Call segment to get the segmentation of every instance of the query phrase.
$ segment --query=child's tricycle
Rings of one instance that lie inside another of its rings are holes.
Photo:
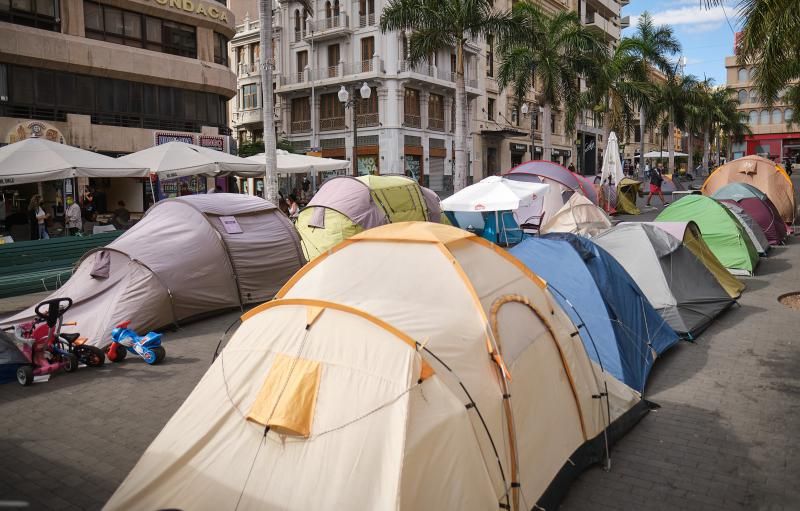
[[[113,362],[120,362],[126,358],[128,352],[138,355],[146,362],[151,365],[160,363],[166,357],[166,351],[161,345],[161,333],[150,332],[144,336],[140,336],[134,331],[128,328],[130,321],[126,321],[117,325],[112,331],[112,343],[107,349],[106,353],[109,359]]]
[[[81,362],[89,366],[101,366],[105,359],[103,351],[97,347],[85,344],[77,333],[71,334],[61,334],[61,327],[68,324],[63,322],[63,315],[72,306],[73,300],[67,297],[48,300],[40,303],[35,308],[36,317],[33,321],[16,326],[17,335],[22,341],[21,351],[30,363],[17,368],[17,381],[24,386],[32,385],[35,376],[51,374],[63,368],[67,372],[74,372]]]

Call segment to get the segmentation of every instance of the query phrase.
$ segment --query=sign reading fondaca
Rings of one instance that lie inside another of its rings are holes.
[[[160,5],[176,9],[181,9],[185,11],[201,15],[224,22],[227,22],[227,14],[225,10],[216,7],[196,0],[152,0],[156,3]]]

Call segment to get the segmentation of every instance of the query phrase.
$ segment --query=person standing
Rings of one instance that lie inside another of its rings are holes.
[[[39,195],[34,195],[30,200],[27,213],[30,232],[30,240],[38,240],[39,238],[38,222],[37,217],[37,210],[39,206]]]
[[[662,163],[659,162],[656,167],[650,171],[650,187],[648,196],[646,200],[646,205],[649,206],[653,195],[657,195],[661,200],[663,205],[668,205],[669,203],[665,201],[661,188],[663,181],[663,170]]]
[[[47,230],[46,220],[51,216],[45,212],[42,206],[42,199],[40,195],[35,195],[32,200],[29,206],[29,214],[32,214],[35,219],[37,230],[37,237],[31,239],[49,239],[49,234]]]
[[[65,213],[66,221],[66,226],[69,236],[75,236],[82,229],[82,215],[80,206],[76,203],[72,197],[67,197],[67,208]]]
[[[299,206],[297,202],[297,196],[293,193],[288,196],[288,204],[289,208],[288,212],[290,219],[296,219],[298,215],[299,211]]]

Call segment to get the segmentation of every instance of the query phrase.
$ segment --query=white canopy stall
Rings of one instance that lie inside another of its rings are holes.
[[[258,177],[264,174],[265,164],[257,162],[219,151],[178,141],[168,143],[155,146],[118,158],[118,161],[148,168],[152,173],[156,173],[162,179],[174,179],[180,177],[197,175],[208,177],[221,177],[227,175],[234,175],[244,177]]]

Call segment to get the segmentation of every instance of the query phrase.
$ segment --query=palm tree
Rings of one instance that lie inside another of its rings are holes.
[[[752,64],[754,71],[754,81],[759,90],[760,97],[770,107],[785,88],[788,88],[788,102],[795,107],[800,106],[800,83],[793,83],[800,79],[800,39],[796,36],[800,31],[800,3],[796,0],[739,0],[737,8],[739,16],[744,22],[738,52],[739,62],[743,65]],[[725,0],[705,0],[705,4],[709,7],[722,5]]]
[[[590,94],[596,105],[595,110],[603,114],[603,125],[604,131],[603,140],[607,141],[612,130],[618,133],[628,133],[628,129],[640,108],[648,103],[655,95],[655,86],[647,80],[639,80],[637,75],[638,67],[638,61],[632,50],[633,42],[628,38],[623,38],[615,49],[610,59],[601,66],[590,87]]]
[[[512,87],[517,98],[520,103],[529,92],[535,93],[538,86],[543,115],[541,125],[545,160],[550,160],[552,155],[551,132],[551,110],[566,105],[565,116],[568,133],[574,130],[576,114],[581,102],[580,77],[584,75],[589,80],[597,74],[599,66],[607,60],[607,49],[601,40],[581,24],[579,16],[574,12],[561,12],[551,15],[546,14],[536,5],[527,1],[517,3],[512,9],[510,29],[499,41],[498,49],[500,60],[497,77],[498,85],[503,88]],[[532,129],[531,138],[535,137]]]
[[[710,86],[711,78],[695,83],[691,101],[685,105],[685,129],[688,137],[687,141],[688,155],[687,171],[692,172],[694,169],[694,136],[703,130],[703,120],[704,104],[708,101],[707,97]]]
[[[653,110],[665,116],[668,128],[668,172],[673,173],[675,169],[674,160],[674,135],[676,127],[686,130],[687,105],[694,102],[698,80],[693,75],[685,75],[669,74],[666,80],[658,85]]]
[[[427,59],[432,55],[442,50],[455,50],[456,58],[455,81],[455,148],[454,191],[458,191],[467,185],[466,141],[467,137],[466,124],[467,99],[465,89],[465,63],[464,48],[467,41],[491,35],[503,35],[508,19],[507,12],[493,12],[491,0],[391,0],[381,13],[380,26],[382,32],[397,30],[413,30],[409,43],[409,63],[413,65]]]
[[[637,78],[641,81],[651,81],[653,70],[657,70],[667,75],[674,73],[673,68],[674,64],[670,62],[669,57],[679,52],[681,48],[680,44],[674,34],[672,27],[665,25],[655,26],[652,16],[647,11],[639,17],[636,34],[629,38],[630,51],[638,61]],[[644,168],[644,147],[646,120],[646,107],[641,107],[640,112],[640,160],[642,171]]]

